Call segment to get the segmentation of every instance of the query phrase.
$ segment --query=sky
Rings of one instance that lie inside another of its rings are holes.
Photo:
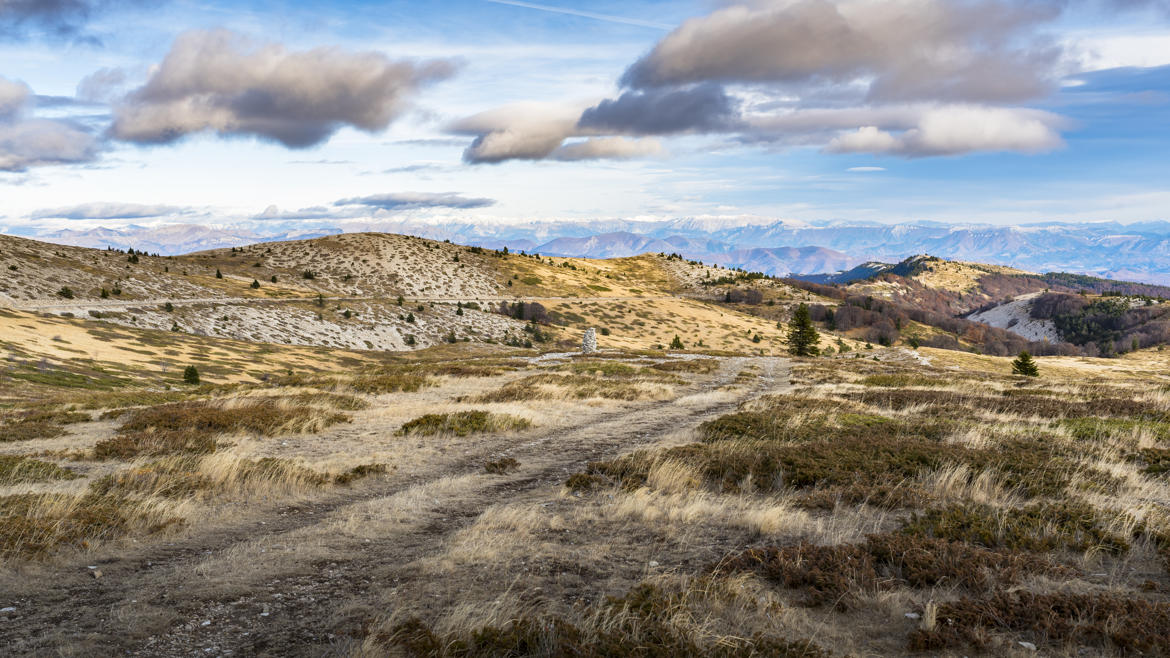
[[[1057,221],[1170,221],[1170,0],[864,0],[592,1],[434,0],[373,2],[0,0],[0,228],[9,232],[182,223],[253,227],[272,221],[308,227],[347,221],[430,221],[498,222],[735,216],[798,220],[930,221],[1005,224]]]

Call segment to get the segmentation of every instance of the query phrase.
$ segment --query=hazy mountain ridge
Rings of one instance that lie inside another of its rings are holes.
[[[868,262],[896,263],[913,254],[927,253],[948,259],[999,264],[1036,272],[1063,271],[1160,284],[1170,283],[1170,221],[1124,225],[1114,222],[1086,223],[1050,223],[1008,227],[978,224],[952,225],[926,221],[896,224],[848,221],[813,223],[785,221],[761,222],[746,218],[717,218],[699,217],[668,220],[605,220],[594,222],[563,222],[537,221],[517,223],[426,222],[420,221],[342,223],[332,226],[307,227],[298,222],[243,222],[236,228],[189,225],[55,230],[30,236],[54,242],[96,247],[132,248],[167,254],[277,240],[300,239],[344,232],[371,231],[398,233],[479,246],[556,255],[595,258],[623,257],[652,252],[675,252],[692,259],[776,275],[805,275],[843,272]]]

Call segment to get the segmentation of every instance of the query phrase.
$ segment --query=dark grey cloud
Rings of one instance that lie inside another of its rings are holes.
[[[294,53],[277,44],[255,47],[230,30],[192,31],[182,34],[145,85],[131,92],[115,108],[115,119],[110,133],[117,139],[144,144],[168,144],[194,133],[211,132],[227,137],[254,137],[275,141],[290,148],[304,148],[320,144],[345,125],[372,133],[384,129],[410,107],[412,100],[423,86],[452,76],[456,67],[450,60],[411,61],[391,59],[377,52],[351,53],[329,47]]]
[[[35,98],[30,89],[22,83],[0,78],[0,171],[22,172],[32,167],[56,164],[73,164],[93,161],[99,153],[99,143],[81,124],[75,121],[61,119],[42,119],[31,115]]]
[[[737,121],[737,104],[719,84],[706,83],[695,86],[675,89],[652,89],[644,91],[627,91],[616,99],[605,100],[584,112],[577,123],[580,128],[610,134],[663,135],[693,132],[729,131]]]
[[[399,193],[390,193],[343,199],[336,201],[334,206],[350,206],[357,205],[393,211],[427,208],[438,208],[471,209],[488,207],[494,205],[497,201],[487,198],[464,197],[455,193],[438,193],[403,192]]]
[[[48,218],[76,220],[97,219],[140,219],[191,213],[191,209],[167,205],[154,205],[118,202],[93,202],[73,206],[38,210],[31,213],[30,217],[34,219],[44,219]]]

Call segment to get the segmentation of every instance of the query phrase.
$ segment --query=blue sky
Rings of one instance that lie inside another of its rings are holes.
[[[1050,221],[1170,221],[1170,7],[1164,2],[1079,2],[964,0],[748,0],[724,2],[404,1],[392,2],[80,2],[85,11],[22,11],[0,2],[0,229],[23,230],[182,222],[257,226],[275,218],[307,226],[411,219],[499,221],[748,215],[780,219],[1020,223]]]

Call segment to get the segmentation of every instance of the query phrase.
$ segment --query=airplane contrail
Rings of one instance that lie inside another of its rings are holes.
[[[491,3],[575,16],[613,23],[624,24],[663,30],[673,30],[676,26],[656,22],[576,10],[513,0],[484,0]]]

